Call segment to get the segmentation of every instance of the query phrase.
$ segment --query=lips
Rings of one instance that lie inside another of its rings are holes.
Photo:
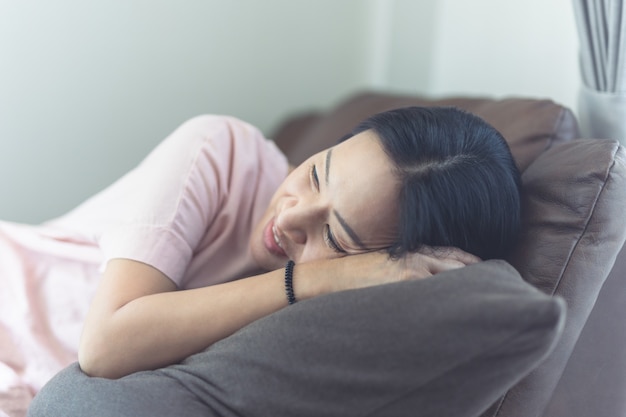
[[[281,257],[287,257],[285,250],[281,246],[280,241],[280,237],[275,225],[273,218],[266,226],[264,231],[263,238],[264,244],[267,250],[274,255]]]

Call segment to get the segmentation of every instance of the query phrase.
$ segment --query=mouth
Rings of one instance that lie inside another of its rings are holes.
[[[274,255],[281,257],[287,257],[286,253],[282,246],[280,236],[277,230],[273,218],[266,226],[263,237],[264,245],[269,252]]]

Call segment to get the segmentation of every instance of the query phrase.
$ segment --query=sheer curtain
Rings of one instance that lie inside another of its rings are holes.
[[[626,146],[626,9],[623,4],[623,0],[573,0],[574,8],[580,43],[580,64],[582,83],[579,95],[578,112],[582,133],[588,137],[617,139]]]

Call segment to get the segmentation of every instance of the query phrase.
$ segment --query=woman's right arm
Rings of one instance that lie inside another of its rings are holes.
[[[284,289],[284,269],[230,282],[191,290],[178,290],[170,279],[152,266],[127,259],[114,259],[108,263],[85,323],[79,350],[79,363],[84,372],[93,376],[116,378],[142,370],[153,369],[176,363],[226,337],[259,318],[266,316],[288,305]],[[414,254],[399,260],[390,260],[386,253],[375,252],[330,260],[323,260],[295,265],[293,285],[298,301],[329,293],[407,279],[423,278],[444,270],[459,267],[473,262],[477,259],[456,250],[444,253]]]
[[[79,362],[83,371],[92,376],[116,378],[141,370],[153,369],[178,362],[188,356],[202,350],[251,322],[287,305],[283,287],[283,272],[278,271],[227,283],[190,290],[177,290],[175,285],[169,278],[153,267],[139,262],[123,259],[114,259],[108,263],[86,319],[79,349]]]

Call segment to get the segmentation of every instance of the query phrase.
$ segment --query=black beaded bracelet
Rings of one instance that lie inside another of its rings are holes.
[[[295,304],[296,300],[293,288],[293,277],[294,261],[289,260],[285,267],[285,286],[286,294],[289,305]]]

